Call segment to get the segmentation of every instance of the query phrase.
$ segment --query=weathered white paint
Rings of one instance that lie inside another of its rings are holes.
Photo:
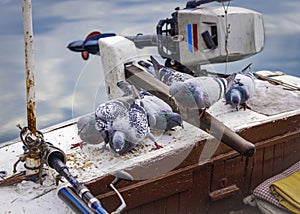
[[[136,48],[133,42],[120,36],[113,36],[115,37],[110,37],[99,39],[99,43],[100,53],[102,61],[105,78],[106,87],[108,99],[113,99],[122,96],[120,89],[118,88],[116,84],[118,81],[125,80],[124,71],[124,64],[130,62],[135,62],[137,58]]]

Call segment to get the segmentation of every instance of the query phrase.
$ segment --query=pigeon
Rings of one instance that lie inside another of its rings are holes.
[[[159,130],[168,131],[177,126],[179,126],[183,127],[183,121],[181,115],[177,113],[173,112],[172,108],[164,101],[161,99],[146,91],[141,91],[139,92],[140,100],[147,113],[149,123],[150,127]],[[137,89],[132,85],[125,81],[121,81],[117,83],[118,87],[123,91],[124,95],[129,95],[133,93],[134,92],[136,93]],[[133,92],[129,92],[132,90]]]
[[[108,142],[113,152],[117,154],[121,155],[129,151],[142,142],[147,137],[151,139],[154,143],[157,149],[162,148],[156,142],[154,137],[150,131],[146,110],[140,105],[136,103],[133,103],[127,106],[128,103],[124,103],[118,100],[112,100],[100,105],[97,109],[95,114],[96,118],[96,129],[100,131],[108,131]]]
[[[147,112],[150,127],[159,130],[168,131],[173,129],[174,127],[179,126],[183,128],[183,121],[181,115],[175,112],[173,112],[172,108],[164,101],[161,99],[148,92],[142,92],[141,96],[141,100]]]
[[[201,109],[200,115],[201,117],[207,108],[208,108],[222,98],[223,98],[226,91],[232,84],[236,74],[235,73],[226,78],[219,78],[207,76],[208,77],[196,77],[186,80],[182,82],[175,82],[170,86],[169,91],[170,96],[175,98],[177,102],[179,102],[183,107],[193,109]]]
[[[154,68],[156,74],[156,78],[160,80],[164,83],[169,86],[173,83],[176,82],[182,82],[188,79],[190,79],[194,77],[190,74],[179,72],[171,68],[166,67],[160,64],[159,63],[154,57],[150,56],[150,58]]]
[[[107,134],[104,132],[99,132],[95,127],[95,118],[94,114],[90,114],[82,116],[78,119],[77,124],[78,134],[82,142],[72,144],[71,148],[75,148],[79,146],[81,147],[86,144],[99,144],[103,142],[107,141]]]
[[[137,63],[142,67],[149,73],[153,76],[158,79],[157,75],[155,74],[157,73],[154,68],[152,64],[150,62],[142,60],[141,60]]]
[[[246,101],[250,99],[253,95],[255,90],[255,79],[254,75],[250,72],[248,72],[244,74],[242,73],[238,73],[235,78],[234,82],[225,95],[226,104],[229,104],[238,111],[239,107],[244,109],[244,110],[248,109],[246,108],[251,109],[246,103]]]

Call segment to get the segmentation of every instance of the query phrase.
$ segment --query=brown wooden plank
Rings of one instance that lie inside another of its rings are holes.
[[[136,208],[131,209],[127,211],[125,211],[125,213],[130,214],[142,214],[141,211],[140,207],[136,207]]]
[[[263,161],[264,149],[262,148],[258,149],[257,149],[256,153],[255,153],[253,165],[253,170],[252,174],[251,181],[250,189],[252,190],[260,184],[263,180],[262,174],[263,170]]]
[[[236,158],[229,159],[224,161],[224,168],[221,164],[219,167],[215,167],[214,173],[218,172],[221,175],[217,176],[213,175],[213,182],[219,182],[216,189],[210,193],[211,198],[212,200],[211,205],[209,211],[211,213],[217,213],[224,212],[228,213],[229,211],[234,209],[234,208],[242,206],[241,196],[242,194],[242,189],[244,180],[245,162],[242,157],[234,157]],[[224,170],[224,172],[221,171]],[[222,176],[223,173],[223,178]]]
[[[192,184],[193,184],[192,171],[191,169],[178,169],[180,170],[173,171],[163,176],[143,181],[118,189],[124,197],[126,202],[129,209],[145,204],[149,203],[162,198],[167,197],[171,195],[185,191],[191,188]],[[106,208],[107,206],[109,211],[114,209],[112,208],[118,206],[114,203],[118,202],[115,192],[110,191],[110,192],[103,194],[97,196],[103,203]]]
[[[212,176],[211,180],[210,193],[223,188],[227,186],[227,178],[225,178],[225,170],[224,165],[225,167],[225,161],[217,161],[213,163],[213,167]],[[220,202],[221,204],[223,203],[219,201],[213,202],[211,199],[209,202],[209,213],[220,213]],[[221,210],[222,212],[222,209]]]
[[[166,213],[166,201],[168,201],[164,198],[153,202],[151,202],[150,203],[140,206],[140,208],[141,214],[147,214],[147,213],[151,214],[153,213],[158,214],[162,214]]]
[[[164,198],[162,199],[160,199],[154,202],[153,204],[154,208],[155,208],[153,213],[161,214],[165,214],[166,212],[166,199]]]
[[[274,150],[274,146],[269,146],[264,148],[264,155],[263,166],[263,170],[262,179],[265,180],[273,176],[273,162]]]
[[[227,184],[227,182],[225,176],[225,171],[224,167],[225,163],[224,161],[215,161],[217,162],[213,163],[213,171],[211,184],[210,191],[214,191],[218,189],[220,189],[226,186]]]
[[[284,167],[283,161],[284,155],[284,142],[279,142],[278,144],[274,145],[274,150],[273,165],[272,174],[274,175],[279,173],[283,171]]]
[[[155,209],[154,204],[153,202],[146,204],[141,206],[141,214],[148,214],[157,213]]]
[[[288,133],[297,132],[299,133],[300,127],[300,114],[296,115],[290,116],[289,117],[272,121],[265,123],[260,124],[253,127],[242,130],[239,133],[242,137],[253,143],[264,141],[275,137],[276,136],[282,136]]]
[[[209,199],[208,195],[210,191],[210,185],[211,179],[212,167],[209,163],[205,165],[195,169],[193,173],[193,180],[194,180],[191,193],[191,209],[190,207],[191,214],[207,213],[209,208]]]
[[[285,169],[291,166],[295,163],[300,159],[299,150],[297,146],[298,143],[298,146],[300,142],[296,142],[295,139],[290,139],[292,140],[288,140],[284,145],[284,169]]]
[[[189,191],[181,192],[179,195],[179,212],[177,213],[182,214],[190,213],[191,203],[191,190],[187,190]]]
[[[166,200],[166,214],[174,214],[179,213],[179,194],[174,194],[176,195],[169,196]]]
[[[241,193],[242,191],[242,197],[248,196],[251,190],[251,184],[253,169],[254,161],[254,157],[249,157],[251,158],[244,158],[245,164],[245,169],[243,178],[244,180],[242,186]]]
[[[243,198],[243,189],[245,180],[246,172],[246,159],[247,158],[239,156],[241,157],[236,157],[235,160],[234,167],[232,168],[233,172],[234,182],[232,183],[229,182],[229,184],[234,185],[236,185],[239,189],[240,190],[233,195],[234,205],[235,207],[244,205],[243,204],[243,201],[242,203],[241,198]]]

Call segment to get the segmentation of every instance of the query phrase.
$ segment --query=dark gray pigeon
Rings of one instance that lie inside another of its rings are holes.
[[[231,106],[237,110],[242,107],[245,110],[250,108],[246,103],[246,101],[250,99],[253,95],[255,90],[255,79],[254,75],[250,72],[248,72],[244,74],[242,73],[238,73],[235,78],[234,82],[228,91],[225,95],[226,104],[230,104]]]

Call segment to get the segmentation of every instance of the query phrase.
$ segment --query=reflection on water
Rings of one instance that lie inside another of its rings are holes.
[[[33,19],[35,62],[36,95],[37,103],[37,125],[40,129],[89,112],[93,111],[97,105],[106,99],[104,91],[104,78],[101,69],[100,58],[96,56],[87,61],[81,60],[80,55],[67,50],[66,45],[71,41],[84,38],[87,33],[94,30],[99,30],[105,32],[114,32],[120,35],[134,35],[138,33],[151,34],[155,32],[155,28],[159,19],[169,17],[176,6],[185,7],[185,1],[158,0],[146,1],[129,0],[125,1],[72,1],[44,0],[42,1],[33,1]],[[1,70],[0,98],[1,104],[0,143],[18,137],[18,130],[16,124],[26,125],[24,46],[21,7],[22,1],[7,0],[0,3],[0,23],[1,39],[0,48],[2,53],[0,58]],[[266,42],[264,51],[255,56],[245,60],[229,64],[228,69],[235,72],[252,61],[254,70],[266,69],[283,71],[289,74],[300,76],[298,69],[300,56],[299,52],[300,42],[299,36],[300,30],[299,14],[300,4],[297,0],[292,0],[285,2],[279,0],[262,2],[258,0],[249,1],[241,0],[230,3],[235,6],[243,6],[263,13],[266,30]],[[224,70],[224,65],[213,65],[208,68],[220,71]],[[142,49],[141,54],[150,53],[157,54],[154,49],[148,50]]]

